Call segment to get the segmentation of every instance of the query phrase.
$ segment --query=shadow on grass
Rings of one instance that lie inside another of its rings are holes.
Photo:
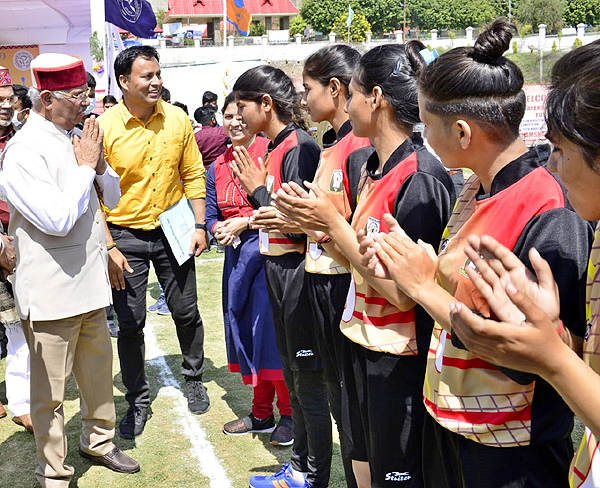
[[[215,367],[213,361],[209,358],[205,358],[205,370],[203,376],[203,382],[207,389],[209,396],[211,396],[211,383],[216,383],[225,393],[221,396],[221,400],[225,401],[233,413],[232,417],[221,419],[222,424],[247,415],[251,412],[252,406],[253,390],[251,386],[244,385],[240,374],[229,372],[227,366]],[[280,462],[289,462],[292,447],[271,446],[270,441],[270,434],[249,434],[255,439],[262,443],[263,447],[268,451]],[[180,390],[185,391],[184,378],[178,373],[181,360],[181,355],[165,355],[165,360],[179,384]],[[281,464],[272,466],[256,467],[251,471],[279,471]],[[232,441],[236,438],[232,436]]]
[[[12,487],[26,488],[39,486],[34,474],[37,464],[37,451],[34,437],[24,430],[11,435],[0,444],[0,471],[3,480],[11,479],[19,481]],[[66,435],[68,449],[65,463],[73,467],[75,471],[70,484],[71,487],[77,487],[79,479],[83,477],[93,464],[80,456],[78,451],[82,425],[80,410],[65,423],[64,430]],[[75,399],[79,396],[77,386],[72,375],[66,384],[65,401]],[[114,439],[114,444],[124,451],[133,449],[136,441],[121,439],[117,434]],[[116,404],[125,404],[124,396],[118,396],[114,398]]]
[[[1,381],[3,382],[0,382],[0,402],[4,405],[6,405],[8,402],[6,396],[6,385],[5,381]]]
[[[19,488],[31,488],[39,486],[35,477],[34,472],[37,465],[37,460],[35,440],[33,436],[24,430],[20,430],[7,437],[0,445],[0,469],[1,477],[4,481],[13,480],[17,480],[15,486],[19,486]],[[10,422],[9,417],[1,420],[3,422]]]

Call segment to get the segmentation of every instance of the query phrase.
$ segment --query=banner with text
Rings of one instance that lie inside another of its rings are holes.
[[[532,146],[533,144],[546,141],[545,137],[546,131],[546,125],[544,116],[545,106],[548,89],[548,85],[533,84],[522,86],[526,96],[526,111],[519,128],[520,134],[522,138],[527,146]]]

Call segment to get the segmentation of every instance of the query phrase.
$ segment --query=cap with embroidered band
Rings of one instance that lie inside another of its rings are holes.
[[[64,90],[88,84],[87,83],[87,74],[82,60],[78,57],[64,54],[52,53],[45,53],[37,56],[31,63],[31,67],[33,86],[41,91],[46,90],[53,91]]]

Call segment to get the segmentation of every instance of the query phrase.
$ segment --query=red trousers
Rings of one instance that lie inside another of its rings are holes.
[[[273,381],[267,380],[261,380],[254,388],[254,392],[252,412],[255,418],[262,419],[268,418],[273,412],[273,401],[275,397],[275,393],[277,393],[277,405],[280,415],[284,415],[291,416],[290,396],[284,381],[282,380]]]

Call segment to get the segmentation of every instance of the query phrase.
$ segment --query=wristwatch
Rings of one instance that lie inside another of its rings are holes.
[[[195,223],[195,229],[205,230],[206,232],[207,228],[207,227],[205,223]]]

